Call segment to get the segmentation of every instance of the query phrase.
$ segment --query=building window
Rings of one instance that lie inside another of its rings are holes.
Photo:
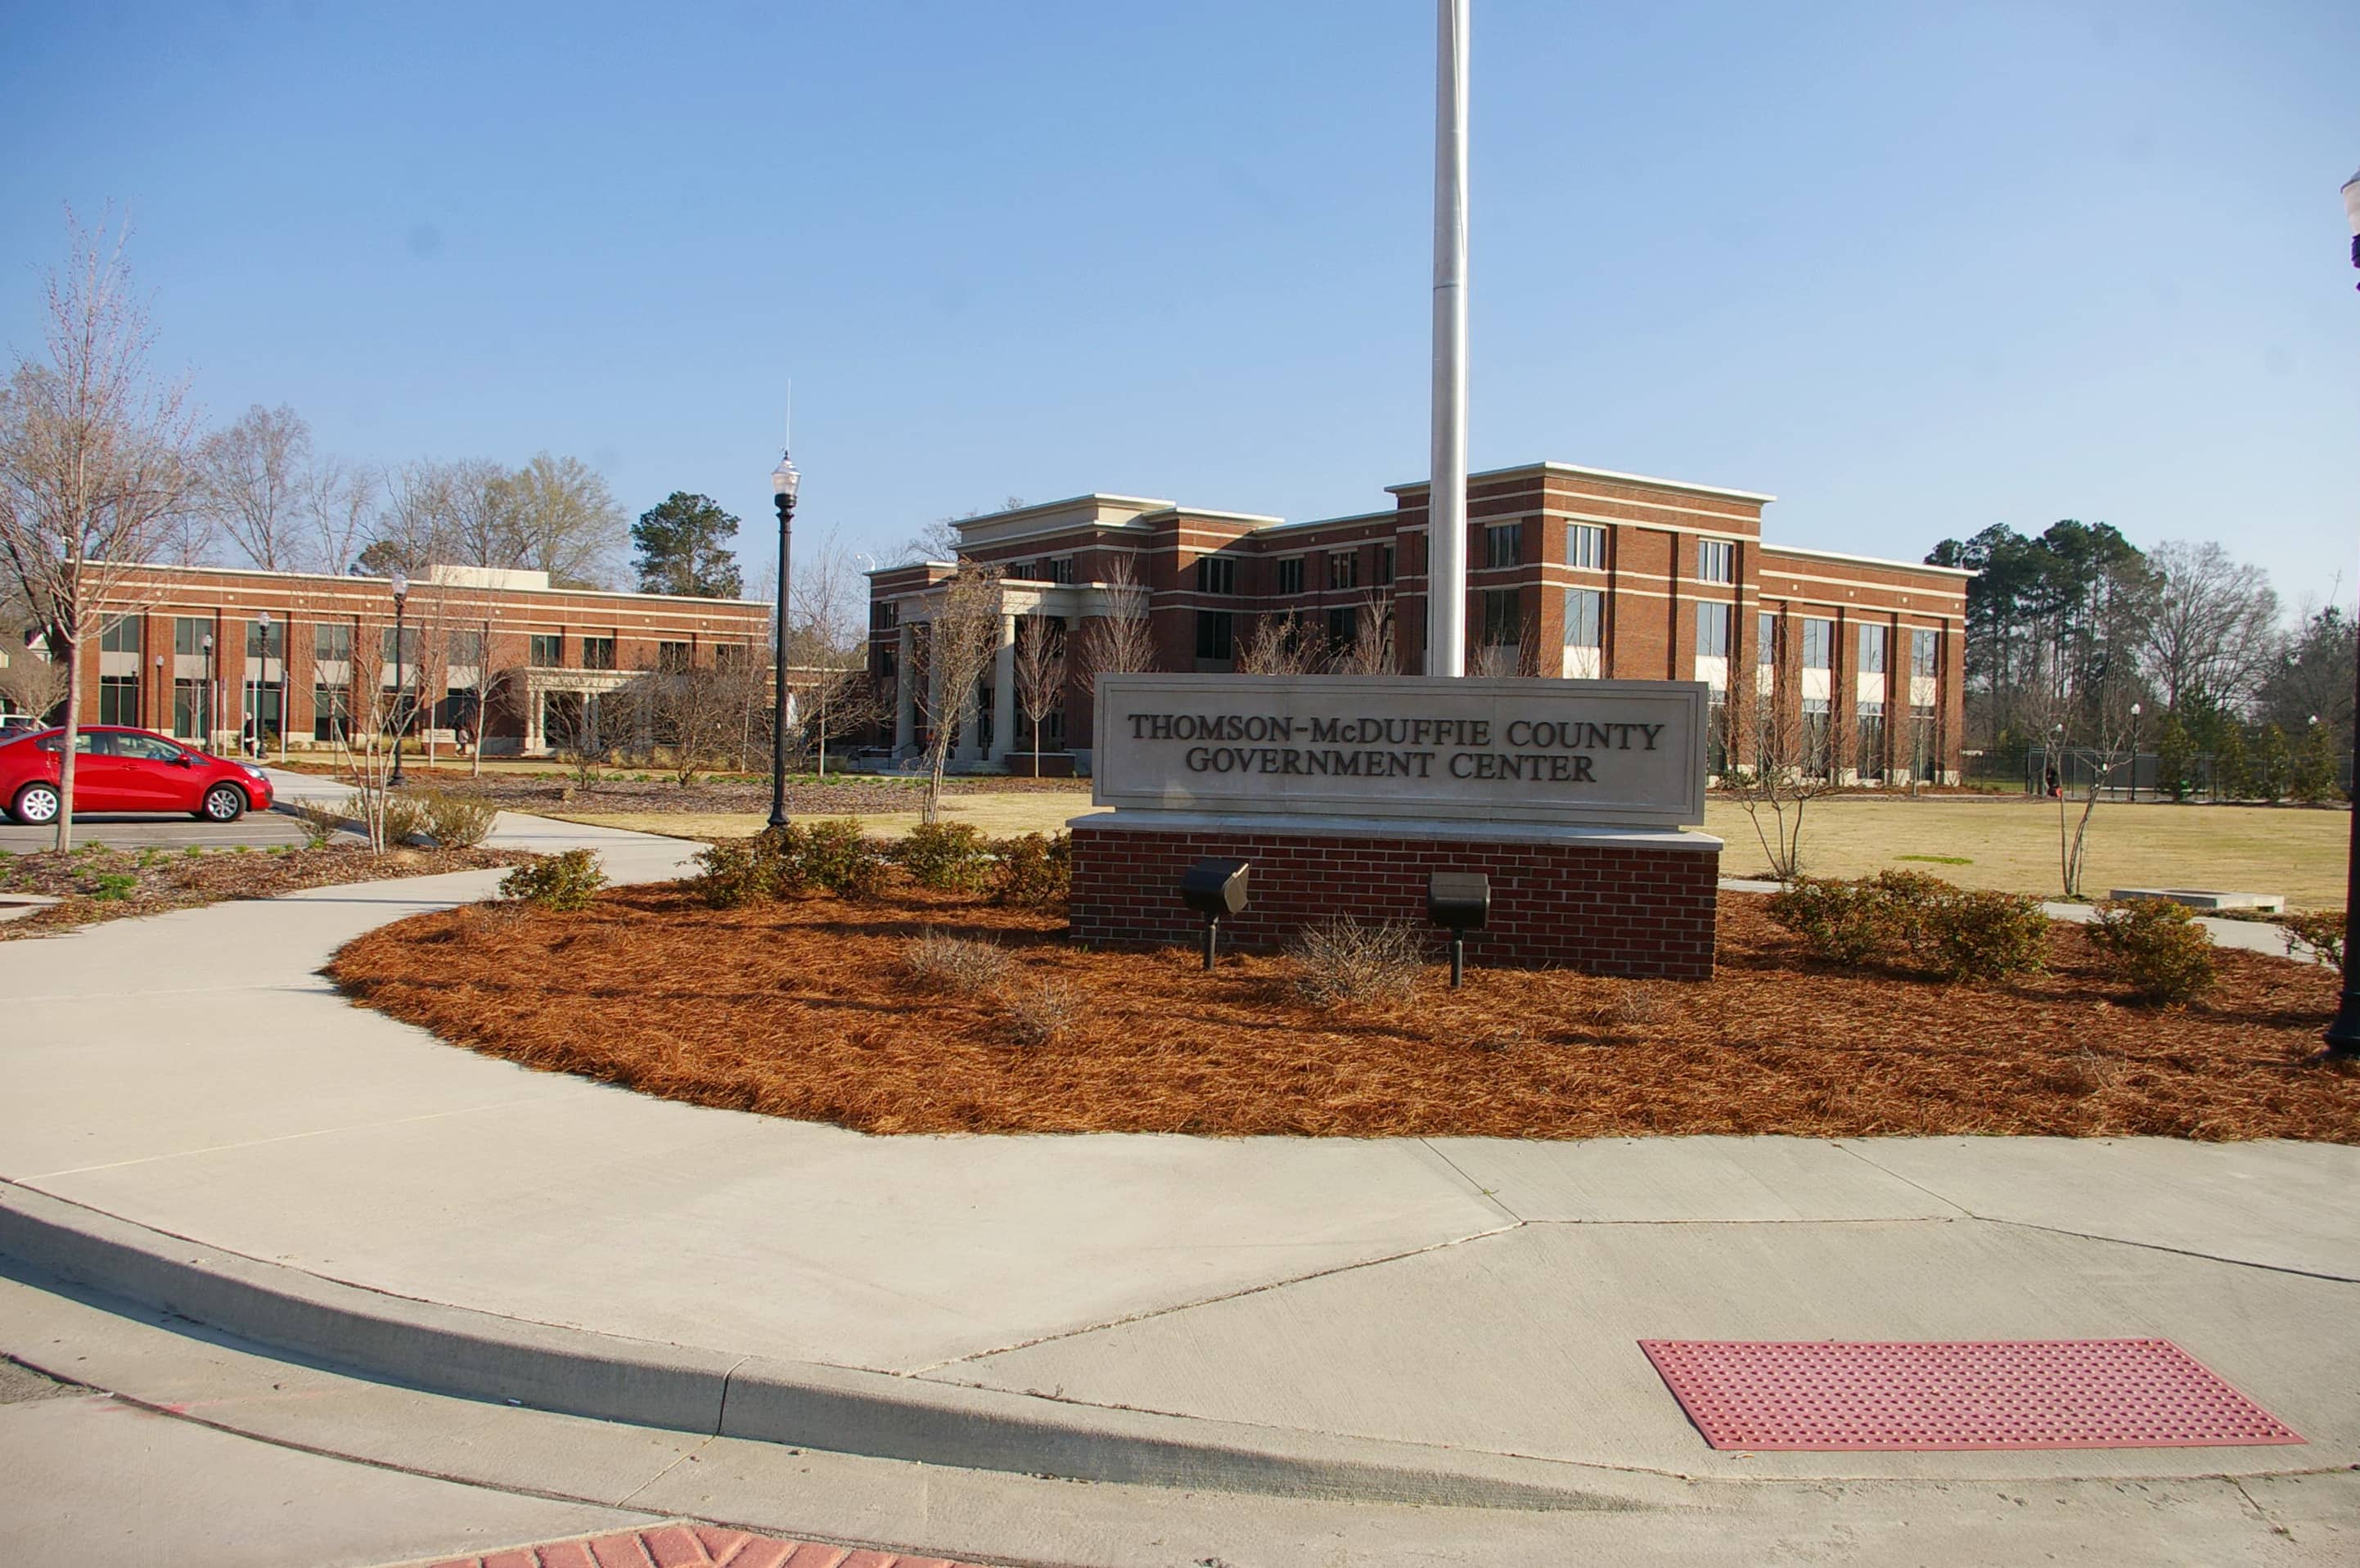
[[[1806,618],[1803,621],[1803,668],[1831,671],[1834,623],[1828,619]]]
[[[585,637],[581,639],[582,657],[582,667],[588,670],[612,670],[616,668],[616,642],[613,637]]]
[[[213,622],[204,618],[180,617],[174,620],[174,650],[177,654],[194,656],[203,653],[203,640],[211,631]]]
[[[172,683],[173,710],[171,733],[179,740],[202,740],[204,704],[204,682],[200,678],[178,678]]]
[[[1211,661],[1230,661],[1234,655],[1234,619],[1231,611],[1200,610],[1196,611],[1196,642],[1197,658]]]
[[[1855,707],[1856,758],[1855,764],[1859,777],[1864,780],[1882,780],[1885,775],[1885,705],[1880,701],[1860,701]]]
[[[1830,772],[1830,706],[1829,699],[1805,697],[1800,704],[1802,727],[1800,754],[1796,761],[1800,771],[1808,777],[1826,777]]]
[[[1931,679],[1937,675],[1939,657],[1939,634],[1934,630],[1919,629],[1911,630],[1911,659],[1910,673],[1913,677]]]
[[[751,643],[725,643],[714,645],[715,667],[716,671],[733,671],[744,668],[750,658]],[[897,661],[898,647],[888,643],[888,659],[887,673],[890,674]]]
[[[351,728],[350,685],[344,684],[317,684],[314,687],[314,716],[313,740],[322,742],[349,740]]]
[[[1071,584],[1075,579],[1075,559],[1069,555],[1050,558],[1043,565],[1043,580],[1054,584]]]
[[[1380,587],[1389,587],[1394,582],[1395,569],[1395,544],[1387,542],[1377,546],[1374,571],[1374,584]]]
[[[419,663],[421,648],[421,629],[413,626],[399,628],[400,644],[398,656],[396,645],[396,627],[383,628],[381,635],[382,657],[388,667],[398,662],[407,668],[414,668]]]
[[[280,659],[284,657],[287,623],[275,618],[267,625],[257,620],[247,622],[246,630],[246,653],[248,658]]]
[[[1863,674],[1882,674],[1886,671],[1887,627],[1870,624],[1859,627],[1859,671]]]
[[[1488,526],[1485,531],[1486,564],[1487,568],[1513,567],[1521,562],[1523,528],[1521,522]]]
[[[1327,632],[1329,648],[1336,652],[1347,652],[1353,648],[1357,641],[1358,612],[1352,608],[1332,608],[1327,611]]]
[[[1933,781],[1938,769],[1938,755],[1936,746],[1936,710],[1932,706],[1920,705],[1912,707],[1910,713],[1910,751],[1912,778],[1920,781]]]
[[[102,675],[100,682],[99,724],[137,727],[139,723],[139,676],[134,675]]]
[[[1572,588],[1566,590],[1564,645],[1570,648],[1601,648],[1602,644],[1603,594],[1600,590]]]
[[[530,634],[529,641],[529,662],[531,666],[546,668],[563,667],[563,639],[561,634]]]
[[[481,669],[485,656],[485,634],[479,630],[462,630],[450,632],[447,639],[447,658],[450,664],[457,669]]]
[[[1719,603],[1698,603],[1697,608],[1697,632],[1696,653],[1699,657],[1726,659],[1730,651],[1732,606]]]
[[[895,630],[899,625],[898,601],[880,600],[872,602],[869,609],[869,622],[872,632]]]
[[[1304,589],[1305,575],[1304,561],[1301,556],[1279,559],[1276,563],[1276,593],[1285,595],[1301,593]]]
[[[657,645],[657,669],[666,673],[681,673],[688,671],[692,665],[692,652],[690,643],[683,641],[659,641]]]
[[[1601,525],[1574,523],[1569,525],[1568,535],[1568,565],[1576,568],[1603,571],[1606,564],[1607,529]]]
[[[1198,558],[1196,564],[1196,588],[1201,594],[1228,596],[1235,593],[1236,562],[1234,558],[1208,554]]]
[[[315,663],[350,662],[353,652],[353,627],[347,623],[320,623],[313,628],[313,659]]]
[[[1330,552],[1327,557],[1328,570],[1328,588],[1332,591],[1349,590],[1358,587],[1359,556],[1357,550]]]
[[[1517,646],[1522,641],[1522,623],[1519,590],[1511,588],[1485,590],[1482,595],[1483,625],[1482,641],[1484,645],[1493,647]]]
[[[103,652],[137,653],[142,651],[141,622],[137,618],[126,616],[110,620],[104,624],[101,635],[101,648]]]
[[[1773,613],[1757,614],[1757,631],[1755,662],[1758,666],[1775,669],[1778,645],[1778,618]]]
[[[1734,579],[1734,544],[1732,541],[1705,539],[1699,542],[1698,580],[1711,583],[1732,583]]]

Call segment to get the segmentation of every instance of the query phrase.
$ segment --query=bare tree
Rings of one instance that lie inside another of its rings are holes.
[[[1235,666],[1237,674],[1284,676],[1317,673],[1323,650],[1317,648],[1301,618],[1291,614],[1262,614],[1257,620],[1240,646]]]
[[[192,433],[184,385],[156,382],[148,367],[153,334],[146,308],[132,291],[122,232],[112,241],[72,225],[67,264],[49,272],[45,288],[45,362],[19,357],[0,404],[0,565],[42,626],[49,648],[67,675],[56,848],[70,849],[81,704],[77,656],[101,613],[125,614],[122,591],[171,539],[191,504]]]
[[[267,409],[257,403],[232,424],[204,439],[197,452],[200,506],[254,565],[271,571],[290,571],[310,564],[304,537],[314,495],[312,444],[309,425],[288,405]]]
[[[1102,613],[1085,629],[1082,650],[1082,674],[1086,685],[1093,685],[1098,674],[1144,672],[1155,668],[1156,652],[1150,613],[1151,598],[1128,555],[1117,555],[1109,566],[1101,592]]]
[[[1734,683],[1721,707],[1721,749],[1726,759],[1721,776],[1722,791],[1746,813],[1768,860],[1773,879],[1791,883],[1802,872],[1801,843],[1807,807],[1811,801],[1838,790],[1837,771],[1824,751],[1824,739],[1814,734],[1795,704],[1761,691],[1757,681]]]
[[[833,532],[797,556],[792,581],[789,652],[790,675],[802,723],[813,732],[818,773],[825,777],[827,738],[870,720],[865,675],[867,591],[865,579]]]
[[[2102,690],[2100,700],[2084,710],[2077,736],[2074,725],[2052,726],[2051,734],[2057,738],[2060,784],[2066,776],[2062,770],[2064,747],[2078,741],[2092,768],[2078,818],[2070,816],[2070,787],[2060,787],[2058,795],[2060,870],[2063,894],[2068,898],[2081,898],[2090,830],[2098,801],[2117,770],[2132,759],[2128,688]]]
[[[1053,617],[1027,616],[1019,621],[1013,664],[1017,700],[1032,734],[1032,776],[1040,775],[1041,729],[1044,716],[1062,707],[1067,678],[1065,639],[1062,621]]]
[[[0,649],[0,697],[5,697],[15,709],[44,718],[65,698],[65,668],[50,660],[45,652],[23,644],[22,628],[4,628],[15,632]]]
[[[1394,609],[1391,594],[1383,589],[1366,594],[1354,611],[1354,635],[1349,644],[1330,660],[1330,672],[1340,674],[1375,675],[1397,674]]]
[[[361,552],[375,533],[378,519],[377,501],[383,484],[381,474],[370,466],[329,459],[313,467],[303,500],[310,536],[307,542],[309,569],[337,576],[355,569]]]
[[[926,753],[928,782],[922,806],[923,820],[930,825],[938,820],[941,786],[948,754],[962,727],[972,727],[977,689],[997,650],[1003,593],[996,570],[969,564],[936,586],[939,597],[926,642],[928,672],[921,691],[929,728]]]
[[[2219,543],[2166,543],[2147,555],[2157,578],[2153,609],[2145,625],[2139,662],[2169,711],[2212,706],[2241,711],[2249,705],[2282,644],[2278,598],[2262,569],[2235,563]]]
[[[1537,621],[1528,614],[1518,620],[1516,639],[1511,642],[1483,641],[1470,651],[1467,663],[1467,674],[1471,677],[1493,677],[1535,676],[1538,674],[1539,630]]]
[[[603,477],[578,460],[542,452],[508,477],[504,490],[514,534],[513,560],[489,564],[519,565],[546,572],[556,586],[602,587],[611,582],[615,562],[628,540],[628,521]]]

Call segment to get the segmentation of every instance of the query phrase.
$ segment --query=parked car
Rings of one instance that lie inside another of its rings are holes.
[[[38,717],[30,714],[7,713],[0,715],[0,742],[48,727]]]
[[[202,821],[234,822],[249,809],[268,809],[274,801],[269,779],[260,768],[214,756],[149,731],[116,726],[93,726],[77,731],[76,813],[185,813]],[[54,823],[62,806],[60,781],[63,730],[48,729],[0,740],[0,799],[16,823],[38,826]]]

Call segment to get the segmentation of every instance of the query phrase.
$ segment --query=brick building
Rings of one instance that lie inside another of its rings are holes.
[[[252,718],[268,737],[297,748],[331,743],[341,728],[366,729],[377,717],[408,707],[417,728],[477,730],[489,754],[541,754],[597,700],[644,671],[707,667],[727,660],[767,661],[771,608],[760,603],[552,587],[545,573],[434,566],[410,582],[397,656],[395,604],[390,579],[227,568],[160,566],[135,572],[102,615],[103,630],[77,661],[86,722],[137,725],[218,749],[235,748]]]
[[[1770,544],[1762,538],[1763,494],[1546,462],[1470,476],[1468,620],[1470,670],[1563,678],[1700,679],[1721,693],[1747,679],[1798,732],[1803,752],[1850,783],[1954,782],[1961,761],[1966,571]],[[1118,557],[1145,588],[1161,670],[1233,671],[1260,623],[1286,617],[1319,645],[1340,651],[1389,627],[1396,670],[1423,669],[1427,485],[1390,486],[1394,505],[1378,512],[1299,522],[1181,506],[1167,500],[1098,493],[961,521],[961,554],[1001,571],[1004,586],[1000,651],[955,755],[975,764],[1003,761],[1031,745],[1015,711],[1014,648],[1052,620],[1076,637],[1105,612]],[[930,561],[871,572],[870,672],[893,696],[897,718],[885,740],[904,754],[924,740],[925,630],[953,565]],[[1049,743],[1082,752],[1090,745],[1087,690],[1076,671],[1063,712],[1043,726]]]

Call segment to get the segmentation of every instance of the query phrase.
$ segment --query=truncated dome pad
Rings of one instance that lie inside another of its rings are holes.
[[[2167,1339],[2114,1339],[1937,1343],[1641,1341],[1641,1347],[1708,1442],[1715,1449],[1820,1451],[1938,1451],[2290,1444],[2305,1441]]]

